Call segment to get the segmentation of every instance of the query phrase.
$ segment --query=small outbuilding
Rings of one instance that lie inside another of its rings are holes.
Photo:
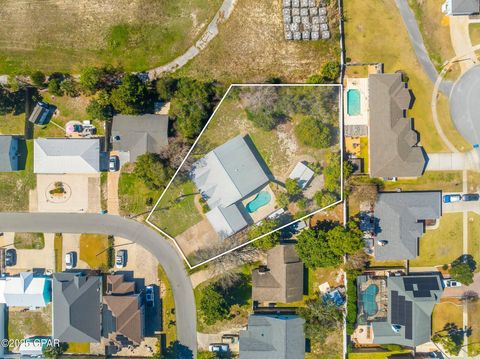
[[[30,115],[28,120],[32,123],[38,125],[45,125],[49,123],[52,117],[56,110],[56,106],[49,104],[45,102],[38,102]]]
[[[298,184],[302,189],[306,187],[314,176],[314,171],[307,166],[308,165],[303,162],[298,162],[289,176],[290,179],[296,179],[298,183]]]

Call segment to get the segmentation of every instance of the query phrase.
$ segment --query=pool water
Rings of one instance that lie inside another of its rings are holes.
[[[353,116],[360,115],[361,111],[360,102],[360,91],[357,89],[351,89],[347,91],[347,111],[348,115]]]
[[[376,296],[378,292],[378,286],[374,284],[370,284],[362,294],[362,299],[364,311],[368,316],[372,316],[376,314],[378,310],[378,307],[376,301]]]
[[[271,200],[271,195],[270,193],[265,191],[260,191],[255,198],[246,205],[246,209],[248,213],[253,213],[259,209],[260,208],[268,204]]]

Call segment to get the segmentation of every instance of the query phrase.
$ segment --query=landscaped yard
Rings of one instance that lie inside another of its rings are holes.
[[[348,356],[349,359],[386,359],[390,358],[391,355],[397,355],[406,353],[411,352],[408,350],[405,350],[401,351],[393,351],[377,352],[371,353],[373,352],[359,353],[349,353]]]
[[[87,263],[91,269],[104,269],[109,267],[109,248],[109,241],[107,235],[99,234],[82,234],[80,237],[80,259]]]
[[[54,240],[55,263],[55,271],[57,272],[61,272],[62,270],[63,258],[62,254],[63,244],[63,237],[61,233],[55,233]]]
[[[384,191],[391,191],[399,188],[403,191],[437,190],[441,190],[447,192],[461,192],[463,188],[462,179],[462,171],[431,171],[429,172],[425,172],[422,176],[415,179],[402,179],[395,181],[386,181],[384,184]]]
[[[0,211],[29,211],[29,192],[36,187],[36,178],[33,172],[33,141],[26,141],[27,151],[28,151],[25,168],[24,170],[13,172],[6,172],[0,173]]]
[[[427,230],[425,234],[419,239],[419,256],[414,260],[410,261],[410,267],[419,267],[440,266],[450,263],[459,257],[463,252],[463,213],[446,213],[441,216],[439,228],[434,230]]]
[[[45,245],[44,233],[32,233],[20,232],[16,232],[14,236],[14,244],[15,248],[20,249],[43,249]]]
[[[435,333],[439,331],[442,331],[447,323],[453,323],[462,329],[463,325],[463,309],[462,305],[454,302],[443,301],[440,303],[435,305],[434,310],[432,316],[432,333]]]
[[[332,38],[327,41],[285,41],[284,37],[281,0],[264,1],[250,0],[237,1],[235,9],[229,20],[219,27],[219,34],[207,47],[179,73],[195,77],[217,79],[227,83],[253,83],[264,82],[267,77],[277,76],[290,83],[303,82],[311,75],[319,72],[322,63],[333,60],[339,60],[338,25],[337,25],[338,13],[335,1],[331,1],[331,8],[329,12],[331,19],[330,27],[332,31]]]
[[[21,340],[33,336],[45,336],[50,337],[52,334],[52,312],[51,314],[52,305],[51,304],[41,309],[37,310],[22,311],[17,308],[15,309],[9,309],[8,318],[8,338],[11,339]]]
[[[126,172],[125,172],[123,167],[120,175],[118,192],[119,197],[120,211],[122,215],[135,215],[142,214],[147,215],[151,209],[153,204],[157,201],[161,194],[161,191],[153,191],[147,188],[143,180],[139,179],[135,174]]]
[[[2,1],[0,16],[3,20],[3,25],[0,31],[0,73],[16,73],[39,69],[47,72],[62,71],[77,73],[82,66],[109,64],[121,66],[128,71],[141,71],[167,62],[178,56],[188,49],[202,33],[220,6],[221,0],[193,0],[159,1],[124,0],[80,1],[68,0],[56,3],[45,11],[45,3],[29,0],[20,3],[15,0]]]
[[[427,152],[441,152],[447,150],[437,133],[432,119],[430,103],[433,85],[424,72],[417,60],[406,29],[394,0],[374,1],[351,0],[344,3],[346,42],[347,57],[353,62],[365,63],[370,62],[383,62],[385,66],[385,72],[389,73],[399,71],[405,72],[409,80],[409,87],[413,92],[415,99],[413,109],[407,114],[415,119],[415,128],[420,132],[420,139]]]
[[[175,308],[175,304],[172,290],[171,285],[162,267],[159,264],[158,269],[158,277],[160,282],[164,289],[161,298],[162,318],[163,328],[162,333],[165,334],[165,345],[168,346],[172,342],[176,341],[176,325],[171,325],[170,323],[176,322]]]
[[[480,271],[480,215],[469,211],[468,216],[468,253],[473,256],[477,264],[477,271]]]

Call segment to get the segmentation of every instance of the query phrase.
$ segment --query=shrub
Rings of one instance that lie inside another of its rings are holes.
[[[52,78],[54,79],[50,79],[48,83],[48,90],[50,93],[51,94],[55,96],[63,96],[64,94],[64,92],[62,88],[61,89],[61,84],[62,80],[58,78]]]
[[[124,76],[124,77],[120,86],[112,90],[110,98],[111,103],[115,110],[120,113],[129,114],[138,114],[146,112],[150,104],[149,92],[145,83],[143,83],[136,75],[128,74]]]
[[[79,93],[76,82],[71,78],[66,78],[60,83],[60,87],[63,92],[67,95],[71,97],[76,97],[80,94]]]
[[[332,136],[330,128],[319,119],[315,117],[307,117],[302,119],[299,124],[295,128],[295,134],[297,138],[303,145],[311,147],[316,148],[322,149],[330,147],[332,140]]]
[[[247,119],[251,121],[255,127],[262,129],[266,131],[271,131],[277,126],[278,122],[278,117],[276,117],[274,113],[265,111],[254,111],[246,110]]]
[[[337,195],[331,192],[319,191],[318,190],[315,194],[314,199],[316,203],[319,207],[323,208],[336,202],[338,198]]]
[[[262,235],[270,232],[278,228],[279,224],[277,220],[265,220],[259,225],[255,226],[251,228],[248,234],[249,240],[252,240]],[[278,244],[280,240],[280,232],[276,231],[272,233],[259,239],[252,243],[252,247],[259,248],[265,250],[269,250]]]
[[[44,73],[40,71],[36,71],[32,73],[30,77],[31,79],[33,84],[38,87],[43,87],[46,79],[46,77]]]
[[[469,285],[473,283],[473,273],[471,269],[467,263],[459,263],[461,264],[454,265],[450,270],[450,274],[452,278],[453,279],[463,284],[464,285]]]
[[[298,181],[299,180],[295,179],[288,178],[285,182],[285,187],[287,192],[291,197],[295,197],[301,195],[302,191],[302,189],[298,183]]]
[[[277,205],[282,208],[283,208],[287,207],[290,202],[287,194],[282,192],[276,196]]]
[[[229,315],[229,309],[228,304],[218,289],[213,283],[204,288],[201,294],[200,306],[203,316],[204,322],[208,325],[212,325],[217,321],[227,319]]]

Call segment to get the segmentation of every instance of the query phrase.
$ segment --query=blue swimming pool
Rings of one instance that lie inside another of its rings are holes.
[[[260,191],[255,198],[246,205],[246,209],[248,213],[252,213],[256,211],[260,208],[266,205],[271,201],[271,197],[270,193],[265,191]]]
[[[379,290],[377,285],[373,284],[372,284],[367,287],[365,291],[362,292],[362,299],[364,312],[369,316],[372,316],[376,314],[378,310],[378,307],[376,301],[376,296]]]
[[[347,113],[349,116],[353,116],[360,115],[361,111],[360,100],[360,91],[357,89],[351,89],[347,91]]]

